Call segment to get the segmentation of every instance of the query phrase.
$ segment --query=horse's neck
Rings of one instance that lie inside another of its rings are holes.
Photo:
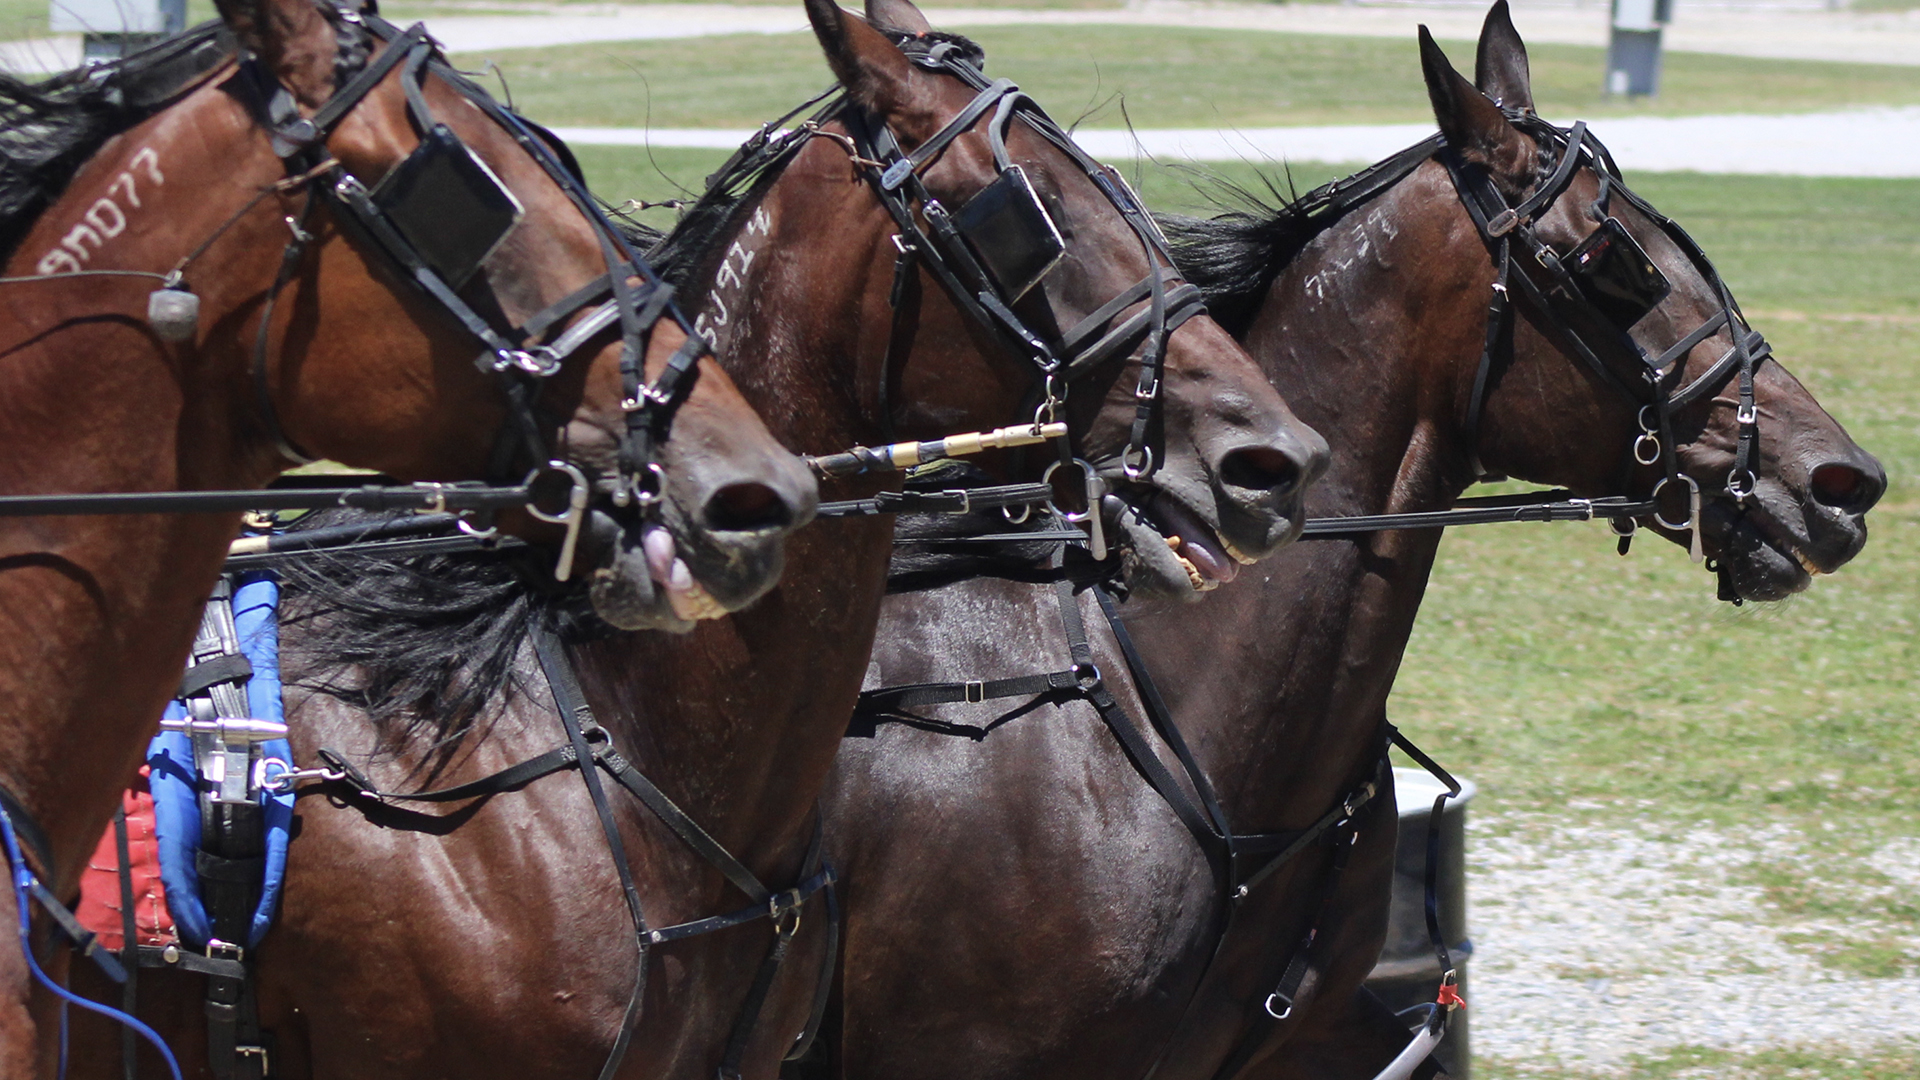
[[[51,833],[65,886],[70,885],[143,753],[145,740],[176,684],[204,601],[239,522],[236,515],[13,518],[0,524],[0,775]],[[232,429],[229,387],[216,386],[206,358],[187,359],[159,344],[143,322],[151,279],[94,278],[68,283],[0,286],[0,480],[8,494],[256,486],[271,476],[269,464],[239,450]],[[8,275],[115,269],[166,270],[235,207],[209,208],[204,176],[193,176],[182,139],[220,140],[222,133],[211,121],[202,130],[164,115],[112,140],[40,217],[4,268]],[[219,317],[211,302],[202,320]]]
[[[1324,810],[1366,765],[1440,540],[1435,529],[1304,541],[1241,573],[1239,580],[1207,600],[1140,619],[1141,636],[1151,640],[1149,662],[1162,678],[1238,828],[1255,830],[1303,825]],[[1410,237],[1399,237],[1389,196],[1371,208],[1363,207],[1310,244],[1276,280],[1246,342],[1299,417],[1327,437],[1332,449],[1332,468],[1308,495],[1311,518],[1441,509],[1459,495],[1462,468],[1443,433],[1451,411],[1418,362],[1421,356],[1467,348],[1480,326],[1434,292],[1412,297]],[[1236,642],[1238,662],[1222,663],[1222,642]]]
[[[622,732],[669,793],[688,795],[688,810],[773,886],[804,843],[814,803],[852,710],[865,670],[884,588],[891,530],[885,518],[817,521],[789,539],[782,578],[773,591],[742,612],[704,623],[684,636],[624,634],[579,651],[583,681],[630,729]],[[850,176],[843,151],[817,141],[824,167],[805,152],[762,197],[735,212],[732,234],[717,242],[682,295],[741,391],[787,448],[816,453],[876,440],[879,434],[856,400],[860,373],[850,369],[869,331],[857,314],[872,280],[857,238],[832,237],[839,215],[804,206],[810,168],[835,168],[842,183]],[[843,499],[872,492],[835,481],[822,496]]]

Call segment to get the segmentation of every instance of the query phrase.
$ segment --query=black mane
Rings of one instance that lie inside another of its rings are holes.
[[[1204,292],[1209,314],[1236,338],[1243,337],[1273,282],[1304,247],[1344,215],[1327,212],[1325,194],[1335,185],[1326,185],[1303,196],[1283,194],[1276,181],[1263,175],[1264,193],[1217,178],[1208,182],[1223,210],[1207,218],[1167,214],[1155,215],[1168,239],[1176,265],[1185,278]]]
[[[403,557],[317,553],[283,561],[278,568],[284,593],[282,648],[288,685],[334,697],[365,713],[379,732],[382,749],[392,750],[425,738],[441,763],[477,725],[501,711],[522,690],[517,663],[523,641],[537,624],[577,632],[577,620],[569,619],[569,598],[555,592],[539,549],[521,549]],[[290,531],[362,522],[371,525],[397,515],[343,510],[309,514]]]

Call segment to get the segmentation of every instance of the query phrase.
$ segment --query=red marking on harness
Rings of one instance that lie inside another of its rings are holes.
[[[1446,1009],[1465,1009],[1468,1005],[1458,992],[1457,985],[1452,983],[1443,983],[1439,988],[1436,1000],[1437,1004]]]
[[[123,809],[127,818],[129,863],[131,872],[135,930],[139,945],[166,945],[179,941],[173,919],[167,907],[161,877],[153,803],[147,783],[148,769],[142,766],[138,779],[123,795]],[[125,946],[117,842],[114,828],[110,823],[81,876],[81,898],[75,913],[83,925],[98,935],[101,947],[117,951]]]

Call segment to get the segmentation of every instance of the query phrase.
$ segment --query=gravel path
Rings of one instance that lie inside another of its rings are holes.
[[[1817,875],[1819,839],[1780,826],[1728,832],[1705,825],[1652,824],[1636,813],[1615,813],[1606,827],[1563,824],[1543,816],[1470,816],[1469,921],[1476,948],[1471,970],[1474,1052],[1507,1065],[1618,1067],[1632,1056],[1684,1045],[1740,1050],[1837,1044],[1861,1051],[1874,1044],[1920,1040],[1920,1013],[1900,1005],[1920,994],[1920,977],[1868,978],[1825,967],[1794,934],[1830,941],[1875,935],[1920,947],[1912,925],[1883,926],[1865,918],[1789,920],[1770,908],[1743,872],[1759,859]],[[1870,883],[1820,880],[1824,894],[1868,901],[1920,883],[1920,842],[1904,840],[1885,846],[1869,862],[1881,877]]]

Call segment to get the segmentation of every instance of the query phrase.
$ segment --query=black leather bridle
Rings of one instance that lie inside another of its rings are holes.
[[[1167,343],[1173,331],[1206,309],[1199,288],[1180,280],[1163,234],[1118,171],[1095,161],[1010,79],[988,80],[981,70],[979,54],[954,40],[894,33],[889,35],[916,66],[958,78],[977,92],[971,102],[927,140],[906,153],[884,122],[836,99],[820,116],[838,114],[850,128],[854,160],[899,228],[893,306],[896,324],[901,320],[903,287],[922,263],[965,315],[992,333],[1011,354],[1029,360],[1039,377],[1035,423],[1058,420],[1072,380],[1137,347],[1142,371],[1134,395],[1137,408],[1120,464],[1129,481],[1145,482],[1161,463],[1153,443]],[[1147,253],[1150,273],[1053,339],[1035,330],[1012,309],[1033,281],[1007,282],[1001,266],[1014,262],[1032,263],[1033,237],[1015,259],[1007,256],[1009,214],[994,222],[992,212],[972,213],[984,197],[1016,205],[1030,229],[1036,212],[1057,240],[1057,232],[1006,149],[1007,132],[1015,118],[1068,156],[1123,216]],[[924,184],[920,171],[983,119],[999,179],[954,214]],[[895,342],[902,337],[896,325],[881,373],[882,415]],[[1146,306],[1123,320],[1119,313],[1144,301]],[[1091,499],[1087,514],[1098,519],[1097,499]],[[819,135],[817,122],[803,130]]]
[[[1465,433],[1468,446],[1474,446],[1491,386],[1512,360],[1510,287],[1515,285],[1555,342],[1637,406],[1641,432],[1632,449],[1633,461],[1663,471],[1648,497],[1656,503],[1669,483],[1683,483],[1689,494],[1689,517],[1674,523],[1656,509],[1655,520],[1668,530],[1692,530],[1695,561],[1700,560],[1700,485],[1679,469],[1671,423],[1673,414],[1738,376],[1736,459],[1723,485],[1726,493],[1742,504],[1757,485],[1754,457],[1758,434],[1754,384],[1757,367],[1772,354],[1761,333],[1751,328],[1717,269],[1685,230],[1626,186],[1610,154],[1582,121],[1561,129],[1529,111],[1504,110],[1508,120],[1557,159],[1545,179],[1515,205],[1510,205],[1483,167],[1468,163],[1455,151],[1434,139],[1405,153],[1440,157],[1499,270],[1488,314],[1485,343],[1468,404]],[[1539,237],[1535,226],[1567,190],[1582,163],[1599,177],[1599,193],[1585,213],[1631,247],[1626,258],[1646,259],[1609,212],[1609,200],[1616,194],[1670,238],[1713,290],[1720,310],[1654,357],[1631,336],[1632,317],[1604,309],[1575,262],[1580,253],[1560,254]],[[1679,386],[1690,351],[1725,328],[1732,342],[1727,352],[1692,382]]]
[[[296,461],[310,460],[284,435],[266,388],[267,338],[273,300],[294,277],[310,237],[301,227],[317,202],[326,202],[345,226],[366,240],[483,346],[475,365],[498,376],[509,405],[509,422],[496,444],[491,471],[502,478],[519,465],[563,472],[579,491],[587,482],[578,467],[550,459],[534,410],[542,383],[592,340],[617,324],[622,338],[625,425],[615,478],[597,485],[619,505],[653,506],[663,494],[665,477],[657,455],[678,405],[692,389],[706,345],[671,300],[671,291],[601,211],[577,174],[555,151],[559,141],[504,107],[445,63],[421,23],[403,31],[375,16],[337,7],[337,19],[368,31],[387,45],[311,116],[300,116],[293,94],[255,59],[245,63],[259,94],[260,120],[273,136],[275,150],[310,196],[293,230],[260,324],[253,368],[261,411],[280,451]],[[433,191],[424,192],[424,204],[397,205],[382,199],[383,182],[370,187],[327,154],[326,141],[335,126],[396,68],[401,68],[409,115],[421,137],[420,147],[388,175],[398,175],[428,155],[439,155],[483,188],[489,178],[507,201],[513,197],[432,113],[423,90],[426,75],[436,76],[503,128],[564,192],[593,226],[609,272],[514,327],[499,327],[462,298],[457,287],[476,264],[453,268],[427,248],[432,236]],[[643,369],[647,335],[655,319],[671,312],[689,336],[657,379],[648,384]],[[588,314],[561,328],[583,310]]]

